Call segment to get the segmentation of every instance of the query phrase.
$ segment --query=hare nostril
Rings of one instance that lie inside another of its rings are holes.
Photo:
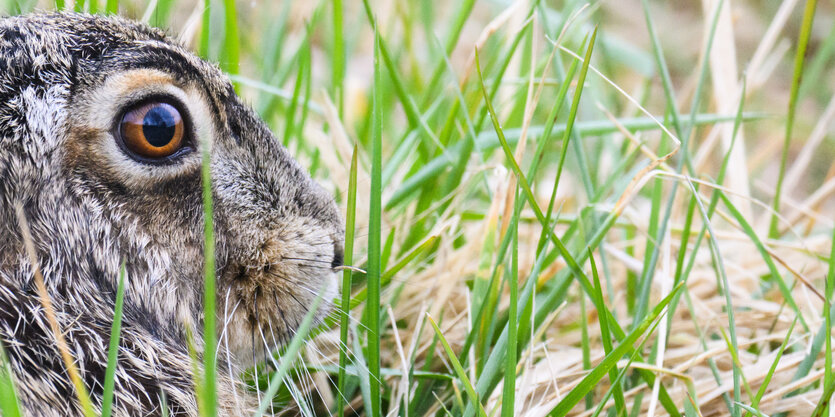
[[[332,268],[336,268],[342,266],[343,266],[344,254],[342,245],[338,243],[334,243],[334,256],[331,265]]]

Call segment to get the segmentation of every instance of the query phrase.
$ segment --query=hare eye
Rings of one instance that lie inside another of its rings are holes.
[[[180,112],[173,105],[163,102],[146,102],[130,109],[123,114],[119,126],[118,136],[127,149],[141,157],[152,159],[164,158],[172,155],[183,146],[184,124]]]

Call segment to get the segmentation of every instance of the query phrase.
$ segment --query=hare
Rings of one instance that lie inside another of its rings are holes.
[[[291,338],[318,295],[329,301],[337,295],[336,271],[342,262],[343,226],[332,196],[312,180],[251,109],[244,105],[223,73],[154,29],[121,18],[63,13],[0,18],[0,339],[8,357],[26,416],[80,416],[81,409],[35,286],[36,267],[40,270],[62,333],[95,409],[100,407],[121,262],[126,264],[125,297],[115,385],[114,416],[162,415],[163,395],[169,416],[197,416],[198,412],[187,334],[194,335],[198,355],[202,354],[204,227],[201,169],[202,152],[209,151],[216,259],[216,287],[218,335],[218,405],[220,415],[246,415],[255,404],[238,379],[239,372]],[[35,266],[25,250],[26,240],[34,245]],[[329,313],[324,308],[313,316],[320,322]],[[28,223],[32,239],[25,239],[22,223]]]

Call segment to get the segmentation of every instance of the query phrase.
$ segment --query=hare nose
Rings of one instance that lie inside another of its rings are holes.
[[[343,246],[339,243],[335,242],[334,245],[334,256],[331,263],[331,268],[335,268],[343,266],[344,254],[343,250]]]

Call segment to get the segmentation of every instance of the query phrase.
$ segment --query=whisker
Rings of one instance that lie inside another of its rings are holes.
[[[231,322],[232,317],[235,313],[238,307],[240,306],[241,300],[238,300],[238,301],[234,307],[233,306],[232,312],[227,315],[225,311],[225,319],[223,324],[223,328],[220,336],[222,339],[227,332],[228,327]],[[228,296],[228,291],[227,293],[227,298]]]
[[[275,361],[269,353],[270,349],[264,336],[263,331],[259,323],[258,328],[259,332],[262,340],[264,344],[264,347],[267,353],[268,354],[264,355],[272,359],[273,359],[274,365],[278,370],[278,365],[277,361]],[[271,414],[275,414],[273,407],[274,407],[273,401],[270,401],[270,406]]]
[[[369,329],[362,321],[355,318],[348,314],[349,321],[355,323],[353,324],[357,325],[365,331],[370,331],[370,327]]]
[[[301,309],[305,309],[305,305],[292,293],[294,292],[287,292],[287,296],[288,295],[301,307],[303,308]]]
[[[225,342],[225,346],[227,361],[227,368],[230,377],[234,375],[232,368],[232,363],[228,340],[228,335],[227,330],[230,316],[233,315],[235,310],[230,314],[228,312],[229,295],[231,291],[231,287],[227,289],[224,304],[224,322],[223,329],[221,332],[221,340]],[[237,410],[241,408],[240,401],[238,394],[237,389],[233,389],[233,396]],[[238,307],[236,303],[235,309]]]
[[[334,268],[333,268],[335,271],[350,270],[354,272],[363,273],[361,274],[366,274],[368,273],[364,270],[360,268],[354,266],[346,265],[342,265]]]
[[[274,349],[273,352],[278,352],[280,346],[284,343],[280,344],[276,339],[276,332],[273,330],[271,330],[270,333],[273,340]],[[268,322],[270,326],[270,329],[275,329],[275,328],[272,322],[272,318],[268,318]],[[270,355],[271,357],[275,355]]]
[[[303,390],[302,394],[307,402],[312,405],[314,403],[311,386],[313,381],[312,382],[312,378],[307,370],[305,366],[301,366],[299,371],[298,369],[298,374],[299,380],[301,383]]]
[[[294,333],[292,329],[287,320],[283,310],[279,310],[279,316],[284,324],[286,333]]]
[[[288,375],[285,375],[283,378],[286,387],[287,387],[290,394],[299,409],[301,415],[313,415],[307,409],[305,401],[301,398],[301,394],[298,387]]]
[[[254,329],[251,329],[251,343],[252,359],[254,366],[254,377],[256,389],[256,396],[259,405],[262,401],[261,398],[260,379],[258,373],[258,368],[256,360],[255,349],[255,340]]]
[[[330,261],[311,259],[307,258],[289,257],[281,257],[282,261],[285,260],[291,260],[302,261],[311,262],[324,263],[330,265],[331,263]]]
[[[310,389],[305,379],[303,374],[299,373],[297,375],[303,385],[301,390],[294,384],[293,386],[296,391],[297,398],[293,396],[299,407],[302,412],[302,415],[305,415],[305,410],[310,415],[312,415],[309,408],[309,405],[313,404],[313,399],[309,395]],[[288,327],[288,331],[294,338],[298,334],[294,327]],[[302,370],[307,371],[302,366]],[[297,367],[296,371],[299,372]]]
[[[328,357],[317,347],[315,343],[310,343],[307,347],[316,353],[316,356],[308,359],[318,363],[314,365],[320,365],[324,362],[330,366],[334,366],[338,369],[347,369],[338,365],[338,361],[332,359]],[[328,372],[324,372],[325,377],[336,390],[337,395],[339,395],[351,409],[355,413],[357,412],[350,403],[351,401],[338,389],[338,385]],[[319,390],[317,385],[316,389],[323,402],[326,402],[322,394]]]
[[[308,246],[319,246],[332,245],[335,243],[332,241],[328,242],[324,242],[320,243],[308,244]]]
[[[299,253],[306,253],[319,255],[323,256],[327,256],[328,254],[329,253],[324,253],[320,250],[295,250],[292,252]],[[324,245],[307,245],[310,246],[326,246]],[[333,245],[333,243],[329,243],[326,245]]]

